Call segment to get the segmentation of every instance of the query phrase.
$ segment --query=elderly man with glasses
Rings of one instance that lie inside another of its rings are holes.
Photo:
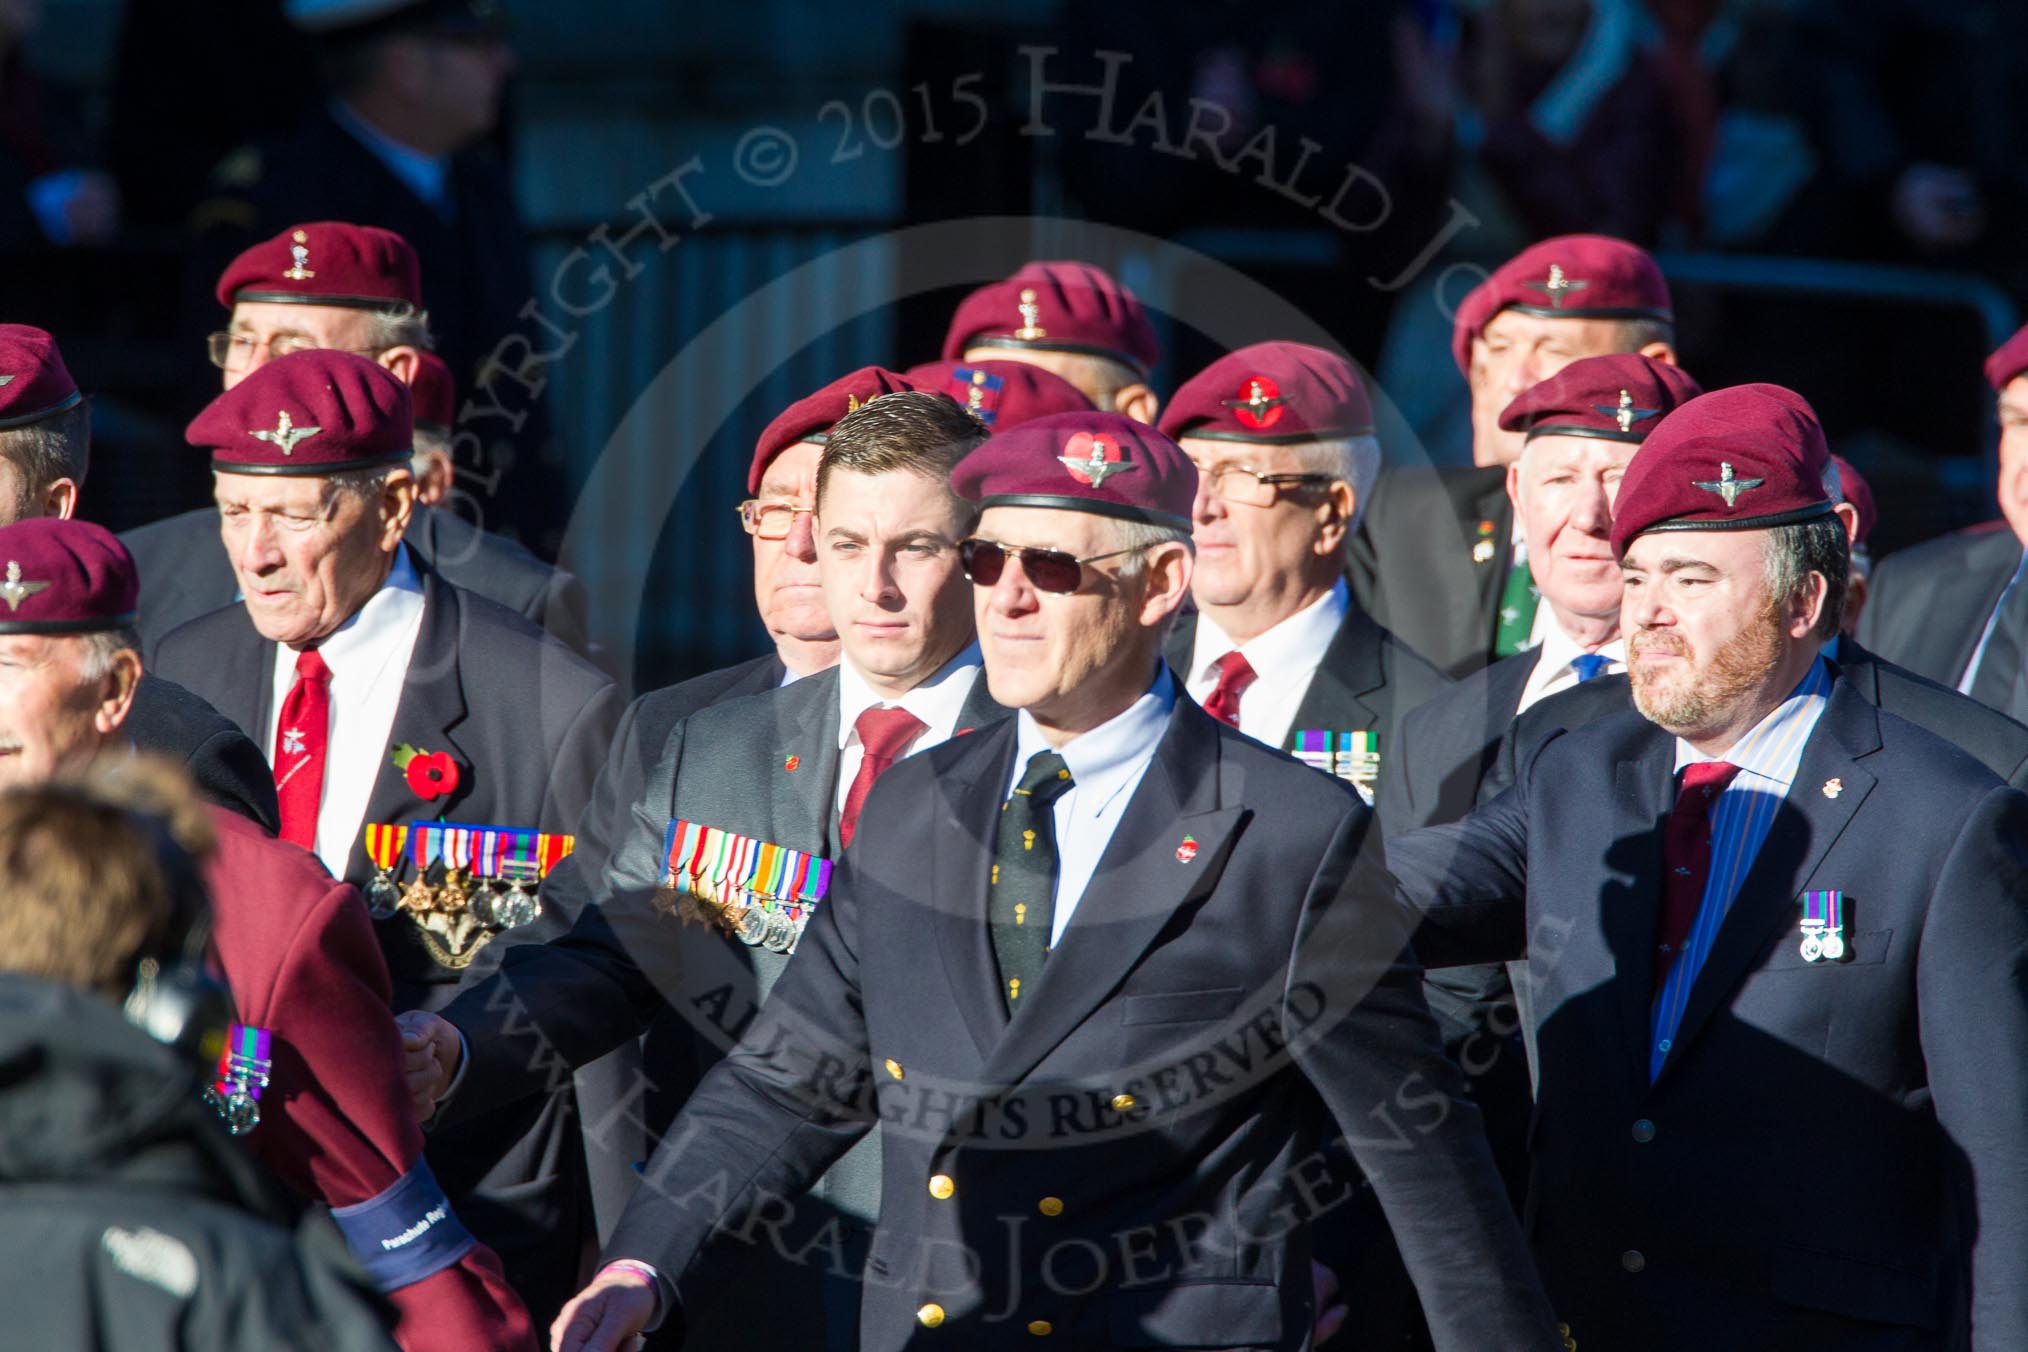
[[[208,335],[207,352],[229,391],[270,362],[311,349],[340,351],[370,359],[411,387],[433,387],[437,402],[451,403],[429,368],[436,362],[430,316],[425,312],[417,254],[404,237],[386,229],[335,221],[298,223],[240,253],[221,273],[214,294],[229,315],[226,328]],[[449,482],[442,506],[416,505],[405,540],[409,546],[453,584],[517,611],[582,653],[591,654],[584,591],[576,576],[545,563],[512,540],[478,528],[459,513],[474,502],[456,483],[455,464],[445,476],[442,451],[455,455],[459,440],[446,432],[437,456],[420,449],[414,458],[418,481]],[[212,506],[155,521],[121,535],[145,579],[139,629],[149,650],[179,625],[241,599],[232,566],[219,541],[219,513]]]
[[[1345,542],[1358,526],[1381,461],[1368,397],[1352,364],[1332,352],[1286,341],[1240,348],[1181,386],[1162,420],[1163,433],[1177,440],[1200,472],[1191,518],[1198,560],[1192,591],[1198,614],[1178,621],[1166,648],[1188,691],[1214,717],[1350,782],[1372,803],[1382,757],[1399,754],[1398,729],[1405,713],[1448,686],[1449,680],[1354,605],[1343,574]]]

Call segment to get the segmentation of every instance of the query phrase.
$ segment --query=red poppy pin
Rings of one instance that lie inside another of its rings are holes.
[[[1198,844],[1193,835],[1186,835],[1174,853],[1179,863],[1187,864],[1193,861],[1198,852]]]
[[[460,782],[458,763],[447,753],[426,751],[404,744],[398,744],[392,749],[391,760],[396,767],[404,772],[409,788],[426,802],[454,793]]]
[[[785,771],[792,772],[798,768],[800,763],[800,758],[796,755],[791,755],[786,758],[783,767]]]

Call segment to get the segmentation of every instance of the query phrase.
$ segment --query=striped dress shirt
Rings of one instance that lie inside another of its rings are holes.
[[[1741,767],[1712,810],[1711,868],[1695,922],[1654,1006],[1650,1064],[1651,1079],[1658,1077],[1673,1046],[1673,1040],[1694,982],[1793,782],[1806,745],[1826,705],[1832,681],[1828,665],[1820,655],[1793,693],[1722,756],[1705,756],[1677,738],[1675,774],[1696,761],[1723,760]]]

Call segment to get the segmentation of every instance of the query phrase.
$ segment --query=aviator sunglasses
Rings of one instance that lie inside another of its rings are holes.
[[[992,587],[1000,580],[1010,555],[1019,556],[1027,578],[1040,592],[1069,593],[1077,590],[1082,580],[1084,564],[1138,551],[1141,545],[1080,558],[1058,549],[1010,546],[972,536],[960,542],[958,548],[961,563],[968,577],[977,585]]]

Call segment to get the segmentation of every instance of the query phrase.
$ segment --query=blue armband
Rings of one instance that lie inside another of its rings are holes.
[[[413,1167],[390,1187],[364,1202],[332,1209],[332,1216],[352,1252],[382,1292],[391,1292],[420,1281],[460,1261],[477,1243],[459,1220],[424,1159],[418,1158]]]

